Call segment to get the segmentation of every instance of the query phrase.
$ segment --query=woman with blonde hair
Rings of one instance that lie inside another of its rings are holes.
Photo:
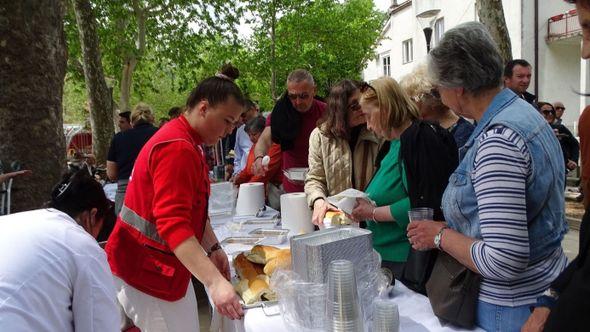
[[[373,232],[373,243],[376,250],[381,254],[384,267],[391,269],[397,279],[401,279],[409,287],[422,292],[426,278],[404,277],[404,267],[410,251],[410,244],[406,236],[406,228],[408,224],[408,212],[411,208],[426,207],[433,209],[435,218],[442,220],[440,208],[441,197],[450,175],[457,164],[457,149],[453,138],[446,130],[436,124],[421,121],[419,112],[415,104],[394,79],[387,77],[383,77],[363,86],[360,103],[367,120],[368,128],[372,130],[379,136],[391,143],[382,158],[378,159],[379,167],[365,191],[376,204],[376,207],[364,200],[359,200],[352,214],[354,219],[367,221],[367,228]]]
[[[154,119],[153,113],[150,106],[144,103],[138,103],[131,113],[130,119],[132,128],[126,131],[117,133],[113,138],[108,154],[107,161],[107,176],[112,181],[117,181],[117,190],[115,198],[115,213],[118,214],[121,209],[126,191],[128,182],[136,159],[141,149],[158,129],[153,125]]]
[[[457,147],[461,148],[474,130],[474,126],[462,117],[456,115],[454,111],[442,103],[439,92],[434,86],[428,77],[426,65],[419,65],[409,74],[403,77],[400,81],[401,86],[416,104],[419,110],[421,118],[428,121],[436,122],[442,127],[448,130],[454,137]]]

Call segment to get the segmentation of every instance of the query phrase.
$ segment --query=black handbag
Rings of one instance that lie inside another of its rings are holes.
[[[426,285],[427,294],[433,310],[435,314],[439,319],[458,326],[469,329],[473,328],[475,324],[476,312],[481,276],[467,268],[447,253],[443,252],[439,252],[438,256],[433,268],[431,276]]]
[[[404,268],[402,276],[399,279],[405,286],[412,290],[421,294],[426,295],[426,284],[430,277],[438,255],[438,250],[417,251],[410,246],[410,251],[406,262]]]

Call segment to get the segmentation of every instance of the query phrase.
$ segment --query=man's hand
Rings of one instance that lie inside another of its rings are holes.
[[[547,319],[550,313],[550,309],[546,307],[536,307],[525,323],[522,328],[520,332],[539,332],[543,331],[544,326]]]
[[[20,176],[33,174],[31,170],[19,170],[21,171],[9,172],[11,173],[0,174],[0,184],[12,178],[14,178]]]
[[[219,313],[232,319],[240,319],[244,314],[243,310],[239,302],[239,299],[232,285],[226,280],[222,278],[219,278],[209,286],[210,294],[216,309]]]
[[[257,157],[252,166],[252,173],[256,176],[265,176],[265,175],[268,170],[268,165],[263,165],[262,162],[263,157],[259,157],[258,159]]]
[[[568,160],[566,166],[568,169],[569,170],[573,170],[577,167],[577,163],[571,160]]]
[[[234,165],[232,164],[226,164],[225,167],[225,181],[231,181],[231,180],[233,177],[234,169]]]
[[[230,268],[229,264],[228,259],[224,251],[220,249],[219,249],[212,252],[210,258],[211,262],[216,266],[219,271],[228,281],[231,279]]]

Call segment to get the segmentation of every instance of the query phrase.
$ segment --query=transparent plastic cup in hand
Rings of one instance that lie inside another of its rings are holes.
[[[433,220],[433,208],[421,207],[419,208],[414,208],[409,211],[408,210],[409,221],[412,222],[428,220]]]

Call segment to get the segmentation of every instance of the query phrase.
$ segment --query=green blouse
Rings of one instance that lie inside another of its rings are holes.
[[[371,199],[376,202],[378,207],[385,206],[389,206],[391,214],[395,221],[379,222],[367,221],[367,228],[373,232],[373,246],[381,254],[383,261],[400,262],[406,262],[410,246],[406,234],[406,228],[409,223],[408,212],[410,209],[410,201],[404,186],[407,180],[402,165],[399,164],[399,159],[400,141],[397,139],[391,141],[390,150],[383,159],[380,167],[368,186],[366,192]]]

